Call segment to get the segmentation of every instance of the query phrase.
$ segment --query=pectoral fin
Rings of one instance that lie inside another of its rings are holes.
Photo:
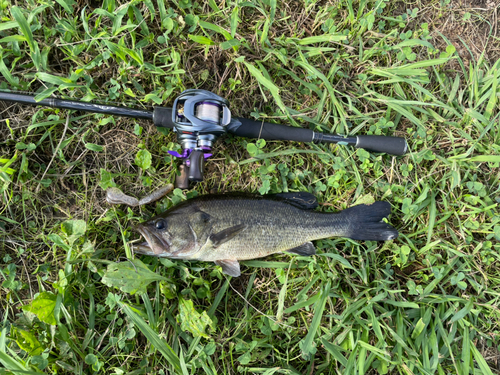
[[[218,260],[214,262],[217,265],[222,267],[222,272],[230,276],[237,277],[241,275],[239,262],[236,260],[225,259],[227,260]]]
[[[238,234],[245,229],[246,229],[247,226],[243,224],[240,224],[235,226],[227,228],[217,233],[210,235],[210,239],[212,242],[213,247],[215,248],[228,241],[235,237]]]
[[[287,250],[287,252],[288,252],[303,256],[309,256],[314,255],[316,254],[316,250],[314,246],[311,242],[307,242],[297,247]]]

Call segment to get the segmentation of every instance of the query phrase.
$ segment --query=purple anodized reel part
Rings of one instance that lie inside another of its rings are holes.
[[[211,152],[210,154],[211,148],[207,146],[203,146],[200,148],[204,151],[209,151],[204,153],[204,158],[207,159],[213,155]]]
[[[183,150],[182,154],[177,153],[179,152],[169,150],[168,153],[173,156],[177,158],[181,158],[184,159],[188,158],[192,151],[192,149],[183,149]]]
[[[174,157],[184,159],[188,167],[190,166],[190,162],[189,157],[193,150],[194,149],[183,149],[183,150],[182,154],[177,153],[179,152],[169,150],[168,153]],[[202,146],[200,150],[207,151],[209,152],[204,152],[204,159],[207,159],[213,155],[211,152],[210,154],[211,148],[207,146]]]

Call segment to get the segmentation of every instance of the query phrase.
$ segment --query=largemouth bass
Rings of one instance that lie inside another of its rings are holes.
[[[346,237],[357,240],[371,240],[382,241],[395,239],[398,235],[397,230],[381,220],[390,214],[391,208],[388,202],[376,202],[370,205],[358,205],[337,213],[324,213],[314,211],[318,204],[316,199],[311,193],[286,193],[263,196],[246,194],[208,195],[202,196],[183,202],[160,215],[134,228],[145,238],[146,242],[134,248],[135,252],[147,255],[177,259],[211,261],[222,267],[223,272],[232,276],[240,276],[240,266],[238,261],[259,258],[278,252],[287,252],[302,255],[315,255],[315,248],[311,241],[335,236]]]

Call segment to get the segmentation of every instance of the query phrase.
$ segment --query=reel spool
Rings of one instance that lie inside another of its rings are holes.
[[[212,102],[207,101],[203,101],[203,102],[195,104],[195,117],[201,120],[209,122],[215,124],[220,124],[223,113],[222,112],[223,108],[220,104]],[[184,125],[186,124],[190,124],[190,122],[184,115],[184,107],[182,103],[178,107],[177,111],[175,114],[176,123]]]
[[[223,107],[219,104],[207,101],[200,102],[195,105],[195,116],[200,119],[206,121],[216,124],[219,124],[223,113]]]

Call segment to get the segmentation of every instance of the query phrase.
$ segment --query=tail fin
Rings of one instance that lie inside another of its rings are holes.
[[[398,231],[388,224],[382,221],[382,219],[387,217],[391,211],[391,205],[387,202],[378,201],[370,205],[361,204],[342,211],[341,214],[347,222],[346,237],[356,240],[368,240],[381,241],[392,240],[398,237]]]

